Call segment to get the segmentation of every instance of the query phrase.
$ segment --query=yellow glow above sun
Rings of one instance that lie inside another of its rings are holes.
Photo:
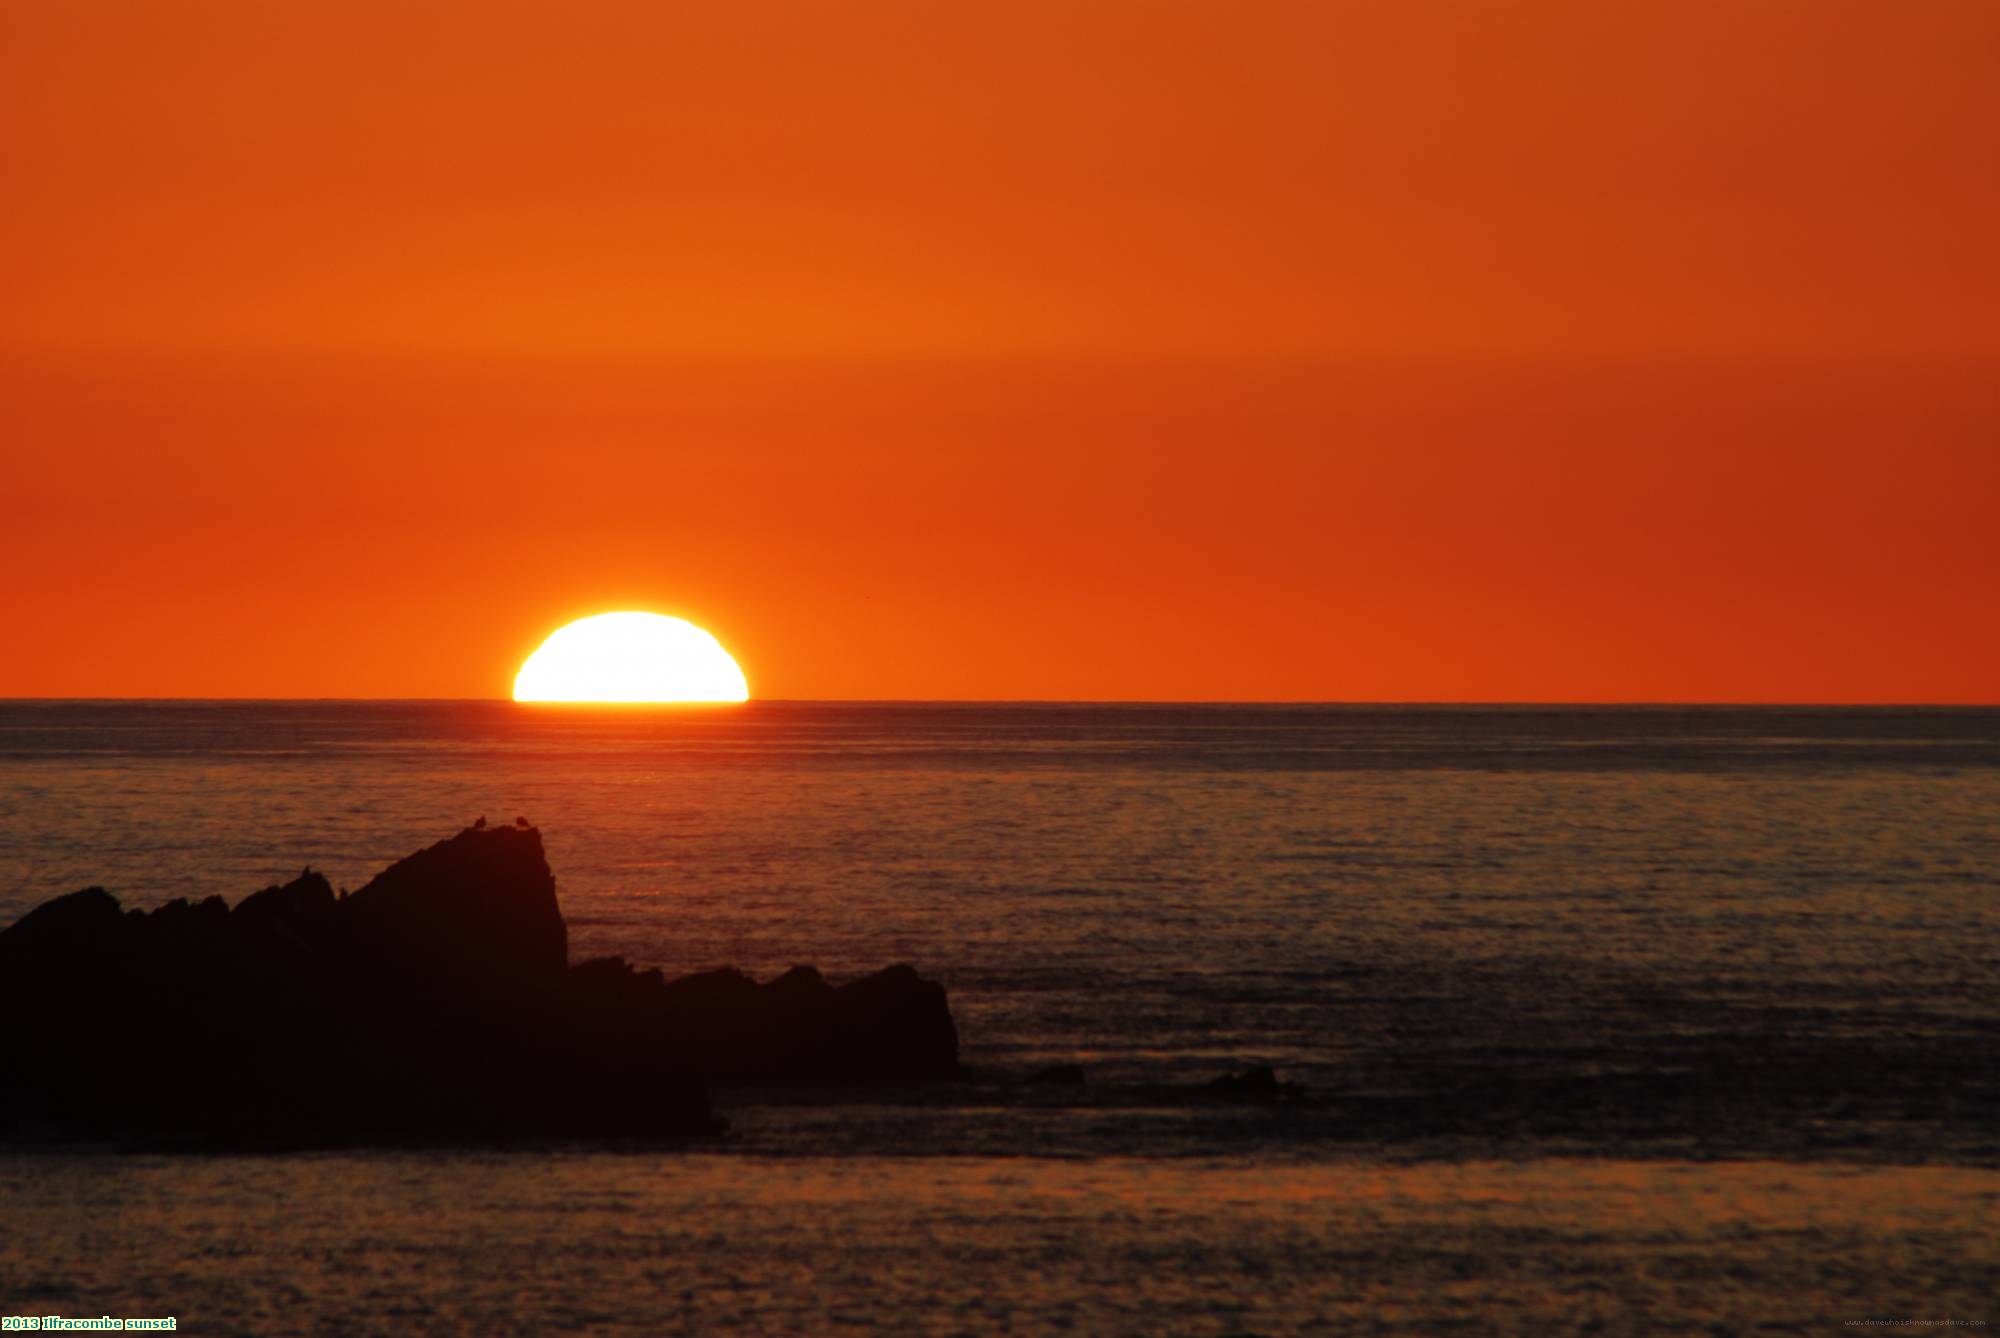
[[[682,619],[644,612],[612,612],[579,619],[555,631],[522,665],[513,684],[516,702],[743,702],[749,697],[746,679],[733,658],[710,633]]]

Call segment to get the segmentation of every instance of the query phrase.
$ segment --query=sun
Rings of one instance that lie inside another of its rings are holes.
[[[746,678],[733,658],[710,633],[682,619],[645,612],[611,612],[576,620],[553,632],[522,665],[515,679],[513,697],[518,702],[742,702],[749,698]]]

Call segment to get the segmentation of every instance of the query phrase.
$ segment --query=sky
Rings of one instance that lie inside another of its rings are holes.
[[[1987,0],[1414,0],[1115,0],[457,3],[417,0],[9,0],[0,25],[0,696],[502,697],[523,657],[568,618],[629,607],[689,617],[733,650],[762,698],[2000,702],[2000,171],[2000,7]]]

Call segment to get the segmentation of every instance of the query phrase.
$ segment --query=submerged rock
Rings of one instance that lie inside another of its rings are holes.
[[[1086,1084],[1086,1075],[1082,1066],[1072,1063],[1047,1066],[1029,1073],[1023,1081],[1029,1085],[1048,1086],[1080,1086]]]
[[[1303,1089],[1296,1083],[1280,1080],[1271,1066],[1257,1066],[1211,1080],[1202,1090],[1213,1095],[1230,1096],[1267,1101],[1290,1100],[1302,1095]]]
[[[0,933],[0,1058],[15,1088],[0,1123],[73,1135],[184,1135],[223,1143],[693,1135],[720,1130],[701,1084],[708,1080],[841,1080],[956,1075],[957,1034],[941,987],[902,965],[836,988],[807,966],[762,985],[731,969],[671,981],[612,957],[567,965],[567,934],[537,829],[521,826],[469,829],[398,862],[351,896],[340,897],[313,871],[227,907],[220,898],[125,913],[101,887],[53,899]]]

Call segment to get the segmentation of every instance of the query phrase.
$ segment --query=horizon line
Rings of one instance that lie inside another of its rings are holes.
[[[0,695],[0,704],[234,704],[257,705],[312,704],[396,705],[505,704],[537,709],[584,708],[680,708],[723,709],[761,705],[1001,706],[1161,706],[1264,707],[1653,708],[1979,710],[2000,708],[2000,701],[1947,701],[1796,699],[1791,700],[1700,698],[1680,699],[1438,698],[1430,699],[1298,698],[1069,698],[1047,697],[989,698],[794,698],[756,697],[740,702],[518,702],[511,697],[213,696],[62,696]]]

